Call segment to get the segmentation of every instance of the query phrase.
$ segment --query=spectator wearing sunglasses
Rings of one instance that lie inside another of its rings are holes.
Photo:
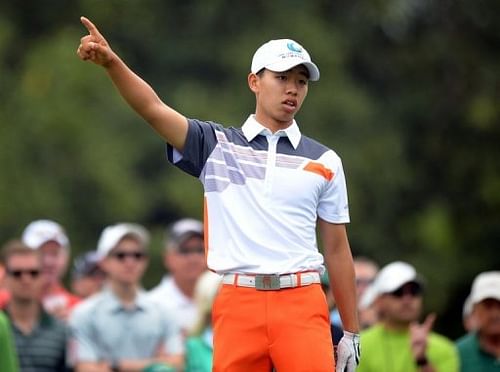
[[[19,240],[14,240],[7,243],[2,249],[2,261],[6,270],[6,286],[11,296],[5,310],[10,322],[21,371],[53,372],[66,371],[66,325],[45,311],[40,301],[40,296],[42,292],[44,283],[42,275],[42,264],[40,252],[27,246]]]
[[[360,301],[362,307],[374,306],[379,320],[372,326],[361,332],[361,347],[363,351],[363,356],[356,372],[411,372],[415,371],[430,372],[455,372],[459,370],[458,353],[452,341],[432,331],[435,315],[430,313],[423,322],[419,323],[423,302],[423,280],[417,273],[414,267],[405,262],[397,261],[387,265],[379,271],[373,283],[367,288]]]
[[[196,322],[197,310],[194,298],[195,286],[202,273],[207,269],[205,257],[203,225],[198,219],[184,218],[173,223],[167,229],[163,259],[164,266],[168,274],[164,276],[160,284],[150,291],[151,298],[172,311],[179,326],[186,335]]]
[[[69,345],[71,364],[75,366],[75,371],[141,371],[154,366],[166,366],[181,367],[183,363],[183,341],[180,333],[168,313],[148,297],[141,287],[141,279],[148,265],[148,253],[149,235],[145,228],[137,224],[122,223],[104,228],[98,243],[97,250],[100,260],[100,265],[107,275],[106,284],[101,292],[85,300],[76,307],[70,318],[71,339]]]

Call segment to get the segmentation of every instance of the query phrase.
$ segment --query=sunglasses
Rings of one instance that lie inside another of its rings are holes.
[[[137,261],[141,261],[147,257],[147,254],[144,252],[115,252],[110,255],[115,258],[119,261],[124,261],[128,257],[133,259]]]
[[[7,271],[8,275],[9,275],[17,279],[19,279],[25,274],[26,274],[32,278],[37,278],[40,274],[40,270],[38,269],[26,269],[24,270],[21,269],[17,270],[9,270]]]
[[[199,246],[195,247],[179,247],[177,251],[177,253],[181,255],[200,254],[204,254],[205,252],[205,250],[203,246]]]
[[[392,297],[401,298],[405,295],[409,294],[410,295],[414,297],[421,295],[423,291],[422,287],[419,284],[415,283],[411,283],[404,285],[396,290],[388,294],[392,296]]]

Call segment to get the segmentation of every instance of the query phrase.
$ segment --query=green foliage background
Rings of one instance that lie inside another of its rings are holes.
[[[348,228],[354,255],[370,255],[382,265],[397,259],[409,261],[428,279],[427,308],[439,314],[437,329],[455,339],[463,332],[460,313],[472,279],[478,272],[499,268],[500,216],[500,2],[493,0],[442,0],[276,1],[130,0],[51,0],[0,2],[0,239],[4,241],[19,235],[30,220],[50,217],[67,227],[74,254],[93,248],[104,225],[120,221],[136,221],[148,227],[154,235],[152,264],[144,283],[150,288],[161,277],[160,251],[164,226],[182,216],[202,217],[202,190],[198,181],[185,175],[166,163],[163,142],[122,102],[102,69],[80,61],[74,52],[86,30],[79,24],[79,15],[88,16],[133,69],[151,83],[166,102],[190,117],[213,120],[238,127],[254,109],[254,100],[245,82],[254,49],[271,38],[291,37],[305,45],[321,69],[321,81],[311,84],[309,96],[298,118],[302,131],[335,149],[342,157],[348,179],[352,222]]]

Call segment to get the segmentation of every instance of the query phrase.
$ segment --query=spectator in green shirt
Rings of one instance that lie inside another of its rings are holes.
[[[404,262],[397,261],[389,264],[380,270],[371,286],[366,290],[361,299],[360,306],[374,306],[379,320],[372,326],[361,332],[361,346],[363,353],[357,372],[457,372],[459,368],[459,363],[457,351],[453,343],[445,337],[431,331],[435,318],[434,314],[429,315],[422,324],[417,323],[421,315],[423,300],[423,283],[414,267]]]
[[[9,322],[7,318],[4,313],[0,311],[0,371],[5,372],[18,372],[17,358],[13,344],[11,332]]]
[[[213,357],[213,334],[211,318],[213,302],[221,284],[221,276],[212,272],[207,270],[197,280],[194,291],[194,297],[197,310],[197,320],[186,343],[186,365],[185,372],[211,372],[213,365],[212,361]]]
[[[486,372],[500,371],[500,271],[490,271],[479,274],[473,282],[471,293],[468,299],[472,306],[472,314],[474,321],[474,329],[470,331],[464,336],[457,341],[457,345],[460,358],[462,372],[473,372],[477,371]]]

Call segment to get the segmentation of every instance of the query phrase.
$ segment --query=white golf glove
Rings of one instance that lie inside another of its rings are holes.
[[[337,346],[336,372],[355,372],[356,368],[359,363],[360,357],[360,338],[359,334],[343,331],[344,334]]]

